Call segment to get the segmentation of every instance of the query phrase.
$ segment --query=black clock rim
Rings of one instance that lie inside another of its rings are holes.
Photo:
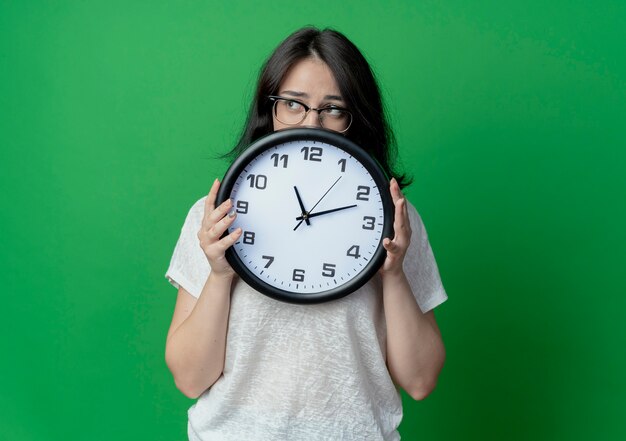
[[[288,291],[272,286],[255,276],[243,263],[232,247],[227,249],[225,255],[227,260],[233,269],[243,280],[260,293],[280,301],[299,304],[310,304],[326,302],[344,297],[352,293],[364,285],[375,275],[382,265],[386,256],[386,251],[382,244],[384,238],[393,238],[394,206],[388,188],[388,179],[375,159],[356,144],[344,136],[334,132],[323,129],[305,128],[294,128],[276,131],[262,137],[251,144],[233,163],[226,172],[221,182],[216,201],[216,206],[222,203],[230,197],[236,179],[253,158],[276,145],[301,140],[312,140],[322,142],[339,147],[357,159],[368,171],[381,191],[380,195],[383,204],[384,222],[381,239],[373,257],[361,272],[351,280],[340,286],[316,293],[305,294]]]

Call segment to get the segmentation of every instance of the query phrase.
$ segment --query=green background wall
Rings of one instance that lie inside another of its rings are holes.
[[[403,440],[626,440],[626,334],[625,315],[626,212],[626,7],[623,1],[535,1],[310,2],[38,1],[0,1],[0,275],[2,284],[0,438],[10,440],[180,440],[186,437],[186,409],[193,403],[176,390],[164,362],[164,341],[176,295],[163,276],[187,211],[227,166],[211,157],[231,147],[240,129],[259,65],[281,39],[302,25],[332,26],[347,34],[364,52],[377,71],[400,145],[402,165],[416,180],[407,192],[424,219],[450,300],[436,311],[449,354],[436,391],[423,402],[405,401]]]

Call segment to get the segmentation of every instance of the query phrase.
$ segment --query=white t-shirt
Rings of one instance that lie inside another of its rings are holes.
[[[386,326],[383,308],[380,276],[378,274],[358,290],[343,298],[322,304],[300,305],[281,302],[260,294],[238,278],[233,282],[223,375],[198,400],[188,411],[188,436],[192,441],[291,440],[399,440],[397,428],[402,418],[401,398],[386,367]],[[412,231],[411,243],[404,260],[404,270],[421,310],[427,312],[447,299],[422,220],[414,207],[409,202],[408,210]],[[176,287],[183,287],[196,298],[200,295],[211,268],[196,238],[203,218],[204,201],[203,197],[193,205],[186,219],[165,277]]]

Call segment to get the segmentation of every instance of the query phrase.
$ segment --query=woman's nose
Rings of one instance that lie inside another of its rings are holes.
[[[309,127],[321,127],[321,126],[318,113],[314,110],[310,110],[303,121],[302,121],[301,125]]]

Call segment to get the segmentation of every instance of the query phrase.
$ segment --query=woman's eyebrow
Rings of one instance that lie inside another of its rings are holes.
[[[309,98],[308,94],[304,92],[290,90],[287,90],[280,92],[280,95],[288,95],[293,97],[304,98]],[[338,95],[326,95],[323,99],[327,101],[330,100],[339,101],[343,102],[344,101],[342,97]]]
[[[309,98],[307,93],[289,90],[284,91],[280,92],[281,95],[285,95],[285,94],[295,97]]]
[[[326,95],[325,98],[325,100],[329,100],[342,101],[342,102],[344,101],[342,97],[337,95]]]

